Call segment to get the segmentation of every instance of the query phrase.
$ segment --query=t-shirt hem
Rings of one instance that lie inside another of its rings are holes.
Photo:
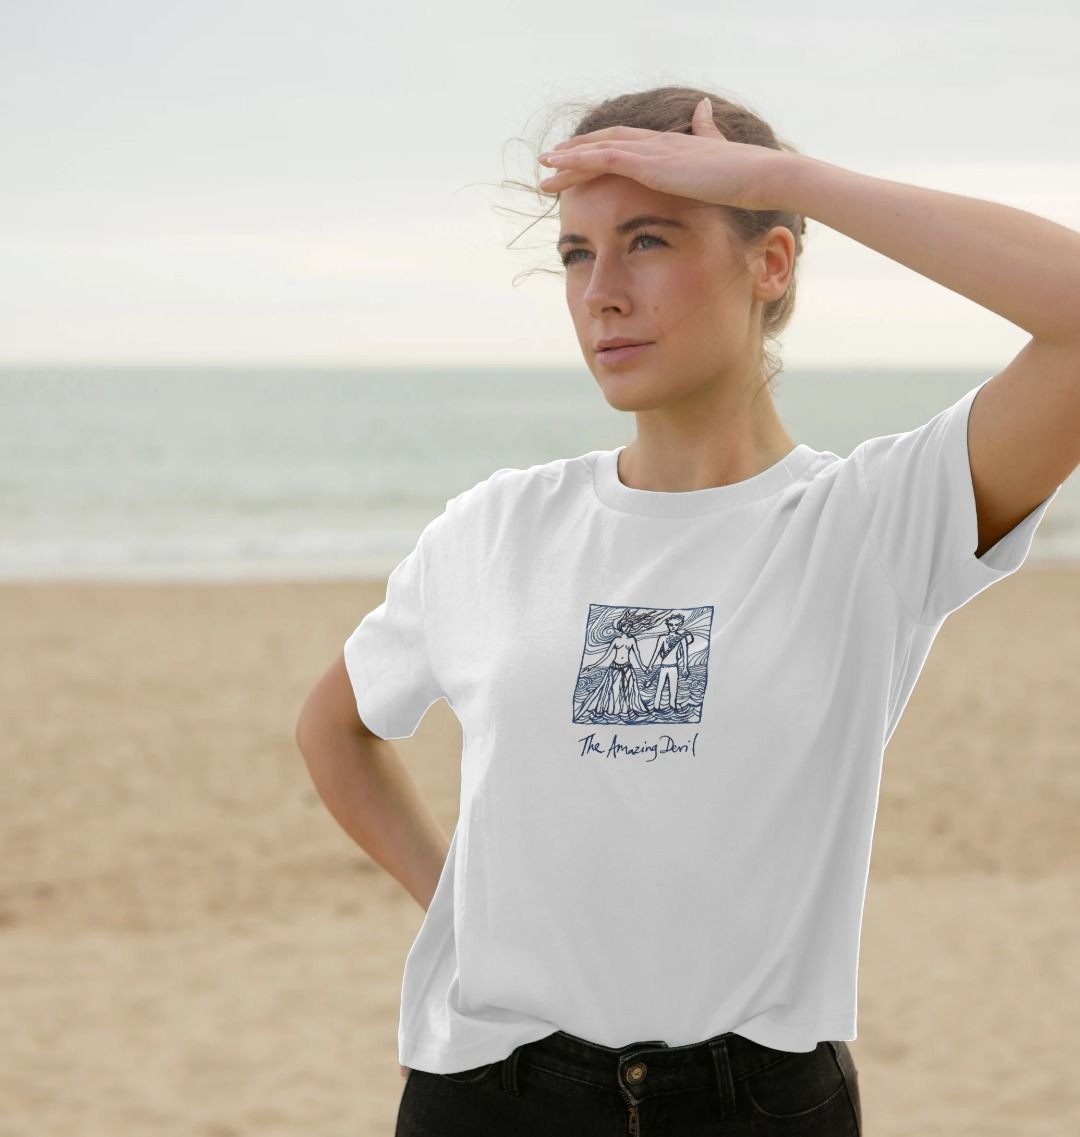
[[[800,1023],[780,1023],[763,1015],[737,1028],[735,1032],[759,1044],[780,1050],[805,1052],[813,1049],[823,1040],[852,1041],[857,1037],[855,1012],[850,1011],[841,1014],[819,1017]]]
[[[978,543],[978,518],[969,447],[970,414],[976,397],[989,378],[971,390],[954,407],[949,428],[956,436],[947,448],[948,476],[952,478],[954,499],[962,503],[960,515],[964,531],[964,552],[944,568],[928,587],[925,601],[917,622],[924,626],[936,626],[961,604],[984,589],[1018,570],[1024,563],[1032,545],[1035,531],[1061,486],[1057,487],[979,557],[975,553]]]
[[[380,677],[369,670],[366,655],[355,648],[355,644],[358,628],[347,639],[343,648],[343,658],[352,688],[354,701],[360,721],[374,734],[381,739],[389,741],[410,738],[415,735],[431,703],[421,713],[412,725],[389,721],[384,718],[383,709],[378,700]]]
[[[978,517],[968,441],[971,408],[988,377],[930,421],[940,424],[941,438],[933,444],[940,449],[940,466],[943,524],[948,526],[948,544],[953,556],[915,596],[888,566],[873,534],[873,521],[866,531],[866,544],[913,626],[935,629],[950,614],[984,589],[1018,570],[1028,555],[1036,529],[1060,485],[979,558],[974,554],[978,544]],[[878,504],[868,482],[863,447],[858,447],[853,453],[859,488],[872,516]],[[943,544],[942,557],[948,556]]]
[[[399,1047],[399,1064],[411,1069],[420,1069],[435,1073],[450,1073],[471,1069],[484,1064],[499,1061],[507,1057],[518,1047],[539,1040],[557,1032],[558,1028],[549,1024],[542,1031],[525,1035],[507,1047],[505,1045],[493,1054],[490,1040],[485,1040],[479,1044],[466,1047],[431,1047],[419,1045]]]
[[[394,733],[394,727],[383,721],[381,708],[377,705],[377,701],[371,693],[377,689],[378,678],[368,671],[365,658],[362,654],[354,650],[355,630],[345,643],[343,651],[345,666],[352,686],[354,701],[360,719],[369,730],[379,738],[386,740],[408,736]]]
[[[806,1052],[814,1049],[822,1040],[853,1041],[857,1037],[855,1012],[850,1011],[835,1015],[819,1017],[800,1023],[781,1023],[763,1016],[753,1019],[731,1031],[757,1043],[775,1049],[793,1052]],[[541,1032],[525,1036],[493,1053],[490,1041],[467,1047],[429,1047],[418,1045],[399,1048],[399,1063],[404,1067],[437,1073],[459,1072],[504,1059],[518,1047],[542,1039],[557,1031],[556,1027],[550,1026]]]

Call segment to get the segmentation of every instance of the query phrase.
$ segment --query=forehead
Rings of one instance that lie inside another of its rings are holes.
[[[715,212],[710,203],[657,191],[625,176],[605,174],[562,190],[559,196],[559,215],[564,232],[574,232],[589,235],[614,230],[618,223],[639,214],[653,214],[678,220],[693,228],[700,226],[708,213]]]

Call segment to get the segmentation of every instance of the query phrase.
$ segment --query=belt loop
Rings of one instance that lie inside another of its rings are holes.
[[[514,1049],[502,1062],[501,1082],[503,1091],[512,1096],[520,1096],[517,1077],[517,1067],[521,1046]]]
[[[709,1040],[709,1049],[713,1060],[721,1106],[719,1118],[725,1122],[736,1115],[736,1105],[735,1090],[730,1058],[727,1049],[727,1043],[724,1038]]]

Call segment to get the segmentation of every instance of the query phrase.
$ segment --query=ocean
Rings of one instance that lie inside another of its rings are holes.
[[[634,436],[634,416],[610,409],[585,366],[563,369],[423,369],[295,367],[9,367],[0,369],[0,580],[166,580],[315,579],[383,576],[410,550],[422,528],[452,496],[504,466],[522,467],[625,443]],[[845,456],[863,439],[917,427],[990,375],[990,371],[863,369],[783,371],[774,384],[777,409],[793,439]],[[1080,559],[1080,487],[1072,476],[1036,533],[1028,562]]]

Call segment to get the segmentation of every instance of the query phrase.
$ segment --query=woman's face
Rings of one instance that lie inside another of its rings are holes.
[[[565,262],[565,293],[581,351],[611,406],[625,410],[650,409],[715,387],[729,376],[758,378],[761,346],[760,317],[762,304],[785,291],[786,272],[760,282],[768,269],[775,276],[776,256],[752,258],[748,266],[737,252],[721,208],[712,204],[656,191],[619,175],[602,175],[561,191],[559,254]],[[650,345],[629,358],[607,362],[594,345],[599,339],[623,337]],[[661,219],[618,232],[618,226],[644,215]]]

